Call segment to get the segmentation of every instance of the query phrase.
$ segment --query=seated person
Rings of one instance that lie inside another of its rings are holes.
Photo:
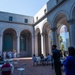
[[[8,57],[11,58],[12,58],[12,52],[8,52]]]
[[[51,57],[49,53],[46,58],[47,65],[51,60]]]
[[[44,60],[44,55],[42,53],[40,57],[41,57],[41,60]]]
[[[11,73],[11,64],[10,66],[9,61],[5,61],[7,62],[1,67],[2,73],[2,75],[10,75]],[[5,70],[4,71],[4,69],[5,69]]]
[[[42,53],[40,57],[41,58],[41,62],[44,66],[45,62],[45,59],[43,54]]]
[[[17,54],[16,52],[13,52],[13,58],[16,58]]]
[[[37,61],[35,54],[32,56],[33,64],[34,66]]]

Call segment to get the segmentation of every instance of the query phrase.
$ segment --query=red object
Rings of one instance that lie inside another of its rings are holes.
[[[10,75],[11,74],[11,70],[6,72],[4,71],[2,71],[2,75]],[[12,66],[8,63],[9,64],[4,64],[1,69],[10,67]]]

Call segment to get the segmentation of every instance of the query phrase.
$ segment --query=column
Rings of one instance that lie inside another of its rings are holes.
[[[38,39],[36,34],[35,37],[35,55],[38,56]]]
[[[35,48],[34,50],[35,45],[34,47],[35,43],[35,39],[33,34],[32,39],[32,55],[35,54]]]
[[[41,33],[41,53],[45,56],[46,56],[45,49],[45,34],[43,33]]]
[[[50,34],[48,34],[48,44],[49,50],[49,54],[51,54],[51,41]]]
[[[17,35],[17,53],[20,54],[20,35]]]
[[[3,36],[1,34],[0,36],[0,55],[2,55],[2,40]]]
[[[51,28],[52,32],[52,37],[53,45],[56,45],[57,44],[56,41],[57,43],[56,38],[57,40],[56,32],[57,28],[56,27],[52,27],[54,28]]]
[[[73,19],[71,20],[68,21],[68,22],[70,25],[70,45],[74,47],[75,47],[75,20]]]

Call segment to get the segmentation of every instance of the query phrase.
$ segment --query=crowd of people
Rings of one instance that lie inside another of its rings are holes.
[[[39,55],[41,56],[36,57],[35,54],[34,54],[32,58],[33,62],[33,65],[37,64],[37,66],[39,61],[42,65],[43,65],[47,64],[48,66],[48,62],[49,63],[51,59],[51,55],[49,53],[45,58],[43,54]]]
[[[17,54],[18,53],[14,52],[8,51],[10,52],[3,52],[3,55],[2,55],[4,59],[9,58],[16,58]]]
[[[61,67],[64,66],[64,70],[66,74],[67,75],[75,75],[75,48],[71,46],[68,48],[67,54],[64,53],[64,58],[61,51],[62,50],[57,49],[57,46],[56,45],[52,45],[52,55],[49,54],[44,58],[43,54],[41,54],[40,59],[41,59],[41,63],[44,64],[45,60],[47,63],[47,61],[51,61],[52,69],[54,69],[56,74],[57,75],[62,75],[62,72]],[[37,57],[36,58],[35,53],[32,58],[33,62],[34,65],[37,61],[38,64]]]

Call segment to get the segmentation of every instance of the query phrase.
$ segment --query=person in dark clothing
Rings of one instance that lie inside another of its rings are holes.
[[[75,51],[74,47],[70,47],[68,48],[69,54],[64,61],[63,64],[65,68],[66,75],[75,75]]]
[[[56,75],[62,75],[61,71],[61,67],[60,56],[60,50],[56,49],[56,45],[52,45],[52,51],[54,62],[54,66]]]
[[[1,55],[0,57],[0,64],[4,64],[4,61]]]

